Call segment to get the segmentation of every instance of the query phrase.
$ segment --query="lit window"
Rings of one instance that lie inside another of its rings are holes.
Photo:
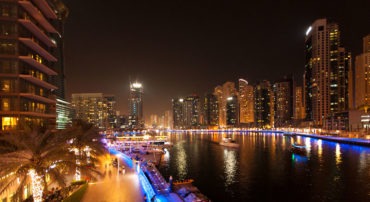
[[[9,111],[10,109],[9,102],[9,98],[3,98],[2,101],[2,110],[5,111]]]
[[[17,118],[15,117],[2,117],[2,130],[6,130],[13,129],[16,127],[17,123]]]

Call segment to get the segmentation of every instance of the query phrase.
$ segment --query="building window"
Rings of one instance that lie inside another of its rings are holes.
[[[0,54],[8,54],[12,55],[16,53],[16,42],[12,41],[0,40]]]
[[[1,100],[2,104],[2,111],[9,111],[10,109],[10,103],[9,98],[2,98],[2,102]]]
[[[15,129],[17,124],[17,118],[15,117],[2,117],[2,130],[6,130]]]
[[[11,82],[10,80],[4,80],[0,81],[0,86],[1,92],[10,92],[10,88],[11,90],[10,86]]]

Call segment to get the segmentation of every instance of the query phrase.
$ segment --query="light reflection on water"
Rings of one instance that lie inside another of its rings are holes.
[[[336,144],[335,155],[336,165],[338,165],[342,162],[341,157],[340,144],[338,143]]]
[[[225,181],[225,185],[226,187],[235,182],[235,177],[238,162],[236,158],[236,152],[238,152],[234,150],[230,150],[225,148],[223,153],[224,165]]]
[[[181,180],[185,179],[187,175],[187,155],[185,151],[184,146],[185,142],[181,142],[181,143],[177,145],[177,148],[178,152],[176,158],[177,158],[176,162],[177,166],[177,170],[180,181]],[[192,138],[192,135],[191,136]]]
[[[198,187],[200,191],[214,201],[302,201],[302,196],[306,196],[303,201],[369,201],[370,197],[370,148],[344,144],[340,144],[311,138],[299,137],[286,137],[281,134],[267,133],[226,134],[234,138],[240,145],[240,149],[231,149],[218,145],[224,134],[212,133],[201,134],[175,134],[169,135],[174,145],[170,150],[169,161],[160,169],[166,179],[171,175],[176,179],[194,178],[194,185]],[[290,148],[293,143],[306,144],[308,156],[298,155],[290,153]]]

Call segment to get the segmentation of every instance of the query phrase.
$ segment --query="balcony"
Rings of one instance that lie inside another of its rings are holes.
[[[40,25],[44,27],[45,30],[51,33],[58,33],[58,32],[39,11],[30,1],[22,0],[24,1],[19,1],[19,4],[36,20],[37,20]]]
[[[18,58],[23,61],[34,67],[43,72],[49,75],[57,75],[57,72],[56,72],[43,64],[40,63],[35,60],[30,56],[19,56]]]
[[[27,46],[32,49],[38,53],[42,56],[49,61],[54,62],[58,61],[57,60],[57,58],[56,58],[51,54],[43,48],[37,43],[33,40],[29,38],[18,38],[18,40],[25,44]]]
[[[26,98],[40,101],[45,103],[52,104],[56,104],[56,100],[54,99],[52,99],[48,98],[33,94],[34,93],[20,93],[19,95],[22,97],[26,97]]]
[[[39,39],[49,47],[57,47],[55,43],[53,43],[50,39],[44,32],[40,30],[40,28],[35,25],[32,21],[24,19],[18,19],[18,23],[19,22],[31,32]]]
[[[57,19],[57,17],[55,13],[49,5],[46,0],[33,0],[33,1],[38,7],[45,15],[48,18],[53,19]]]
[[[19,77],[30,82],[42,87],[53,90],[58,89],[57,87],[47,82],[41,80],[37,78],[30,75],[28,75],[20,74]]]
[[[39,112],[27,111],[0,111],[0,115],[10,115],[14,116],[21,115],[37,117],[48,118],[56,118],[56,114],[47,114]]]

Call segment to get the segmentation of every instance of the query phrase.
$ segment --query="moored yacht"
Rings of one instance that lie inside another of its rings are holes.
[[[239,144],[235,142],[235,140],[230,139],[232,138],[223,138],[221,142],[220,141],[220,145],[230,147],[238,148],[239,146]]]

